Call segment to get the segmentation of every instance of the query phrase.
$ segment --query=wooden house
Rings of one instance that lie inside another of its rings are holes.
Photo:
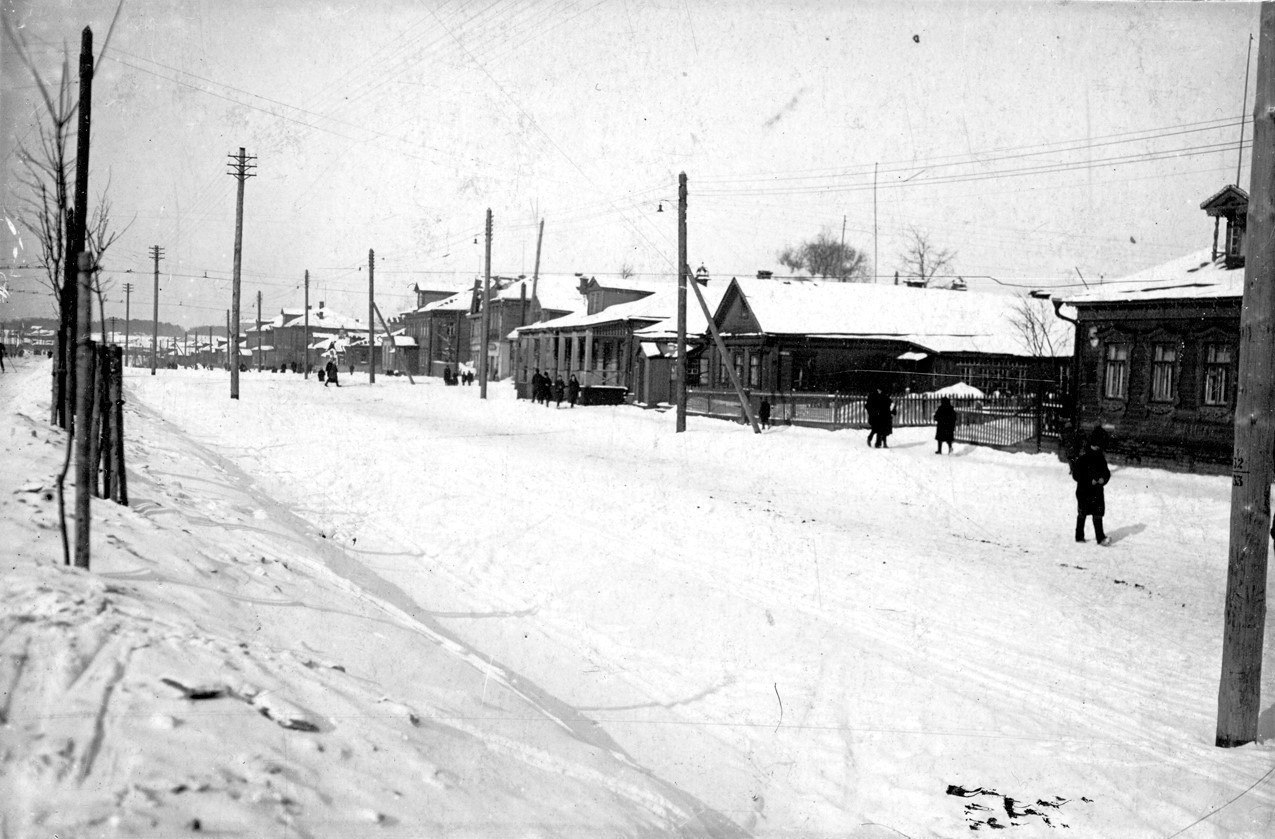
[[[533,279],[492,277],[490,315],[487,345],[490,380],[500,380],[513,375],[515,350],[512,335],[518,328],[537,322],[551,320],[583,309],[585,305],[584,282],[572,275],[546,275]],[[477,359],[482,348],[481,325],[483,303],[480,283],[473,289],[470,315],[471,357]]]
[[[416,369],[408,368],[414,375],[441,377],[448,367],[454,374],[463,365],[469,364],[472,358],[469,314],[472,306],[472,290],[466,289],[432,301],[410,311],[402,312],[400,316],[404,334],[416,342]]]
[[[1077,328],[1076,355],[1076,422],[1082,429],[1101,424],[1112,433],[1111,451],[1136,459],[1151,458],[1187,464],[1229,462],[1233,446],[1235,400],[1237,392],[1239,328],[1243,294],[1247,193],[1230,185],[1200,205],[1215,221],[1213,246],[1083,292],[1068,295],[1057,301],[1075,308]],[[1225,237],[1218,243],[1220,221],[1226,222]]]
[[[714,345],[707,346],[700,383],[711,390],[731,387],[725,365],[731,365],[746,388],[776,395],[795,393],[865,394],[878,387],[889,393],[928,392],[961,381],[987,392],[1009,396],[1060,390],[1066,386],[1071,341],[1068,336],[1052,354],[1038,355],[1023,335],[1020,309],[1026,298],[958,290],[812,280],[756,279],[732,280],[713,316],[729,354],[724,358]]]

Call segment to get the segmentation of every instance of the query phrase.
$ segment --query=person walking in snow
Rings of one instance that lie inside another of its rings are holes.
[[[574,408],[578,400],[580,392],[580,384],[576,376],[572,374],[569,379],[567,386],[567,396],[570,408]]]
[[[948,453],[951,454],[953,445],[956,420],[956,413],[949,398],[944,396],[934,415],[936,426],[936,454],[942,454],[942,444],[946,443],[948,447]]]
[[[1103,524],[1105,512],[1105,485],[1109,482],[1111,475],[1104,451],[1108,441],[1108,433],[1100,426],[1096,426],[1090,434],[1081,453],[1070,464],[1071,474],[1076,484],[1077,513],[1075,527],[1075,542],[1085,542],[1085,517],[1092,517],[1095,540],[1100,545],[1109,545],[1111,540],[1105,535]]]
[[[0,341],[0,373],[5,372],[5,367],[4,360],[7,355],[7,351],[5,345]]]
[[[552,389],[552,393],[556,408],[560,409],[563,400],[565,395],[566,384],[559,373],[553,384]]]
[[[865,400],[864,404],[870,431],[867,438],[867,445],[872,446],[875,440],[878,447],[880,446],[879,435],[883,402],[888,405],[888,400],[880,388],[874,388],[872,392]]]
[[[768,399],[763,398],[760,403],[758,413],[758,421],[761,428],[766,429],[770,427],[771,405]]]
[[[326,373],[326,379],[324,383],[325,388],[330,384],[335,384],[339,389],[339,369],[335,361],[330,358],[325,367]]]
[[[530,396],[533,404],[539,401],[540,392],[542,385],[542,376],[538,368],[536,368],[531,379],[530,388]]]

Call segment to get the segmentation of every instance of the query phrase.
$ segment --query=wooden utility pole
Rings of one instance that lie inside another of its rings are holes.
[[[687,196],[687,175],[683,171],[679,176],[678,228],[677,331],[677,353],[675,363],[675,396],[676,410],[675,433],[686,432],[687,395],[686,331],[687,321]]]
[[[485,265],[481,315],[481,334],[479,364],[480,398],[487,399],[488,352],[490,317],[491,252],[493,223],[492,211],[489,207],[486,214],[485,237]]]
[[[538,286],[538,280],[541,256],[541,250],[544,228],[544,219],[542,218],[539,225],[539,229],[534,267],[533,272],[532,295],[533,305],[537,298]]]
[[[159,284],[159,261],[164,257],[163,248],[156,245],[150,249],[154,264],[153,311],[153,326],[151,362],[151,376],[155,375],[157,366],[158,330],[158,306]]]
[[[131,344],[130,340],[131,322],[131,292],[133,288],[132,283],[125,283],[124,287],[126,294],[126,311],[124,364],[128,366],[131,353]]]
[[[375,383],[374,330],[375,326],[374,281],[374,271],[375,259],[373,250],[369,248],[368,261],[368,288],[369,298],[368,321],[368,349],[369,383]]]
[[[92,48],[93,41],[91,28],[86,26],[82,31],[81,53],[79,59],[79,99],[73,212],[69,214],[60,318],[59,344],[61,360],[60,375],[55,413],[60,412],[61,427],[71,430],[73,414],[78,410],[76,379],[78,365],[76,355],[80,339],[88,339],[91,328],[91,312],[84,336],[77,334],[83,319],[79,306],[92,305],[79,299],[78,255],[86,250],[86,237],[91,116],[92,83],[94,67]]]
[[[304,303],[305,307],[304,316],[304,378],[308,379],[310,370],[310,346],[309,315],[310,306],[309,301],[309,273],[307,268],[304,278]]]
[[[244,147],[240,147],[237,155],[229,155],[229,168],[228,173],[237,179],[236,225],[234,253],[231,320],[228,326],[228,359],[233,348],[235,358],[230,362],[231,382],[230,398],[238,400],[239,396],[239,361],[238,356],[239,330],[241,314],[240,305],[242,240],[244,185],[247,178],[255,176],[256,157],[246,155]]]
[[[257,309],[256,323],[257,339],[257,368],[259,373],[262,372],[263,361],[262,338],[262,321],[261,316],[262,292],[259,290],[256,297]]]
[[[226,316],[226,356],[227,366],[229,369],[230,363],[230,346],[229,342],[230,330],[230,313],[227,309]],[[237,394],[235,396],[231,398],[237,398]]]
[[[78,386],[74,426],[76,461],[75,534],[74,565],[88,570],[90,557],[90,505],[94,485],[91,449],[93,434],[91,415],[94,398],[93,389],[90,385],[94,361],[93,343],[91,339],[91,299],[92,263],[89,254],[80,251],[77,258],[78,335],[75,354]]]
[[[1254,130],[1243,299],[1240,329],[1238,392],[1236,404],[1228,568],[1216,738],[1218,747],[1233,747],[1256,741],[1258,734],[1268,551],[1272,531],[1269,495],[1275,466],[1272,461],[1275,439],[1272,406],[1275,401],[1275,297],[1269,281],[1275,269],[1275,127],[1271,110],[1275,101],[1275,3],[1262,4],[1254,121]]]

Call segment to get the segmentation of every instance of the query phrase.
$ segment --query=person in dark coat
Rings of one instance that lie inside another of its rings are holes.
[[[572,373],[567,384],[567,397],[570,407],[574,408],[578,400],[580,393],[580,384],[576,376]]]
[[[442,376],[445,386],[452,386],[453,384],[451,367],[447,365],[444,369]]]
[[[335,384],[339,389],[339,368],[334,360],[329,360],[325,366],[326,374],[326,379],[324,383],[325,388],[330,384]]]
[[[889,400],[880,388],[875,388],[865,401],[865,408],[870,431],[866,441],[869,446],[873,445],[875,440],[877,448],[881,446],[880,438],[881,418],[884,411],[888,411]]]
[[[543,378],[538,368],[535,370],[531,380],[530,391],[531,400],[535,403],[539,402],[543,380]]]
[[[768,400],[763,398],[760,403],[758,413],[758,421],[762,429],[769,428],[770,424],[771,409],[771,405]]]
[[[1085,518],[1092,516],[1095,540],[1099,545],[1106,545],[1111,542],[1104,532],[1103,519],[1105,512],[1105,485],[1109,482],[1111,474],[1104,453],[1108,438],[1107,432],[1100,426],[1096,426],[1090,434],[1081,453],[1070,463],[1071,473],[1076,483],[1077,514],[1075,528],[1075,541],[1085,542]]]
[[[947,443],[949,455],[952,451],[957,416],[949,398],[945,396],[941,398],[941,403],[934,415],[936,426],[936,454],[941,454],[943,444]]]
[[[560,407],[565,396],[566,384],[560,375],[558,375],[552,386],[552,394],[556,409]]]

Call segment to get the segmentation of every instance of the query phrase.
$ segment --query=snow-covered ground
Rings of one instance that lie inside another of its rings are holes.
[[[735,827],[759,836],[959,836],[1000,826],[1022,836],[1169,837],[1268,836],[1275,826],[1275,664],[1265,668],[1263,743],[1228,751],[1213,748],[1230,490],[1228,479],[1118,467],[1108,492],[1110,548],[1072,542],[1073,485],[1058,459],[958,446],[955,456],[934,456],[930,431],[903,428],[888,451],[866,448],[862,434],[777,427],[758,438],[742,426],[692,417],[687,434],[674,435],[672,415],[625,407],[554,409],[514,400],[508,386],[446,388],[434,380],[343,378],[340,390],[290,375],[245,374],[234,402],[224,373],[131,371],[129,377],[133,511],[97,505],[98,574],[61,572],[48,502],[23,488],[46,486],[59,437],[41,423],[47,369],[0,380],[6,419],[5,462],[3,526],[17,535],[19,575],[5,575],[6,618],[4,679],[37,686],[7,693],[4,782],[7,819],[42,804],[71,826],[110,811],[109,794],[134,826],[155,813],[191,818],[197,801],[228,817],[286,820],[315,835],[518,835],[731,833]],[[146,633],[115,632],[97,654],[84,623],[145,615]],[[210,686],[221,698],[195,701],[182,694]],[[258,814],[233,793],[264,801]],[[36,710],[54,693],[57,715]],[[285,728],[296,717],[319,732]],[[184,769],[194,753],[209,766]]]

